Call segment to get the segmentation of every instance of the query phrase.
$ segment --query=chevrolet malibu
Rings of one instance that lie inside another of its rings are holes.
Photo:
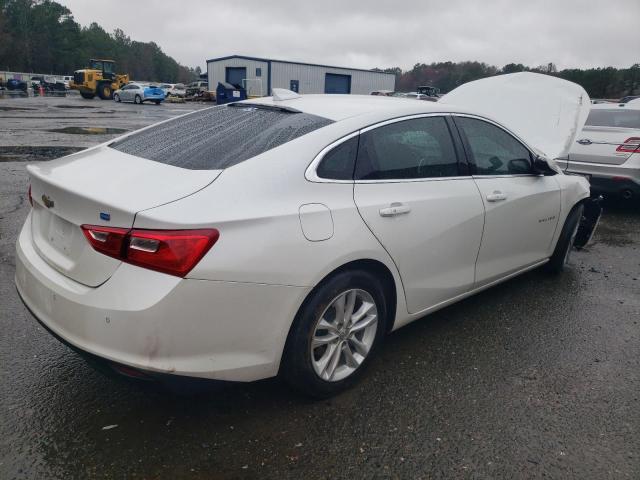
[[[250,381],[280,375],[292,386],[312,396],[325,397],[343,390],[361,375],[387,333],[434,311],[541,265],[557,273],[566,265],[590,193],[586,178],[562,174],[552,159],[565,155],[586,117],[590,100],[582,88],[562,80],[525,73],[469,83],[434,103],[373,96],[301,95],[274,88],[274,96],[210,108],[175,118],[68,157],[29,166],[31,210],[17,241],[16,285],[21,298],[39,322],[63,342],[123,374],[148,378],[172,375],[232,381]]]

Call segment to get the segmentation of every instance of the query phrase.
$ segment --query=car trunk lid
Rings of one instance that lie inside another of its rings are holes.
[[[640,130],[636,131],[625,128],[593,126],[586,126],[583,130],[580,138],[576,141],[569,154],[569,160],[572,161],[613,165],[620,165],[626,162],[635,150],[640,153]]]
[[[40,256],[59,272],[85,285],[95,287],[106,281],[114,272],[121,262],[97,252],[91,247],[82,232],[81,225],[86,224],[128,228],[132,227],[137,212],[171,202],[189,195],[207,186],[220,174],[221,170],[188,170],[148,160],[102,146],[53,161],[27,166],[31,179],[31,194],[33,201],[31,221],[33,243]]]

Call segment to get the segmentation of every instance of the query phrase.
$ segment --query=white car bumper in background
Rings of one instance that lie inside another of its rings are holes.
[[[27,220],[17,242],[16,286],[25,304],[45,327],[75,348],[110,361],[145,371],[232,381],[251,381],[276,375],[287,334],[292,321],[309,288],[248,283],[183,279],[122,263],[110,279],[96,288],[87,287],[60,274],[42,259],[31,245],[31,222]]]

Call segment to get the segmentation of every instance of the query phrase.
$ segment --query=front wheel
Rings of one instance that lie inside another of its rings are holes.
[[[567,218],[561,232],[554,251],[545,267],[551,273],[558,273],[562,272],[569,261],[571,251],[572,251],[581,218],[585,207],[581,204],[572,209]]]
[[[81,91],[80,93],[82,97],[82,98],[87,99],[92,99],[96,96],[95,95],[94,93],[89,93],[83,92]]]
[[[117,94],[115,94],[114,97],[114,101],[119,102],[117,103],[121,102],[120,96]]]
[[[355,382],[362,373],[382,340],[386,330],[387,306],[383,287],[377,278],[366,271],[356,270],[341,272],[324,282],[310,294],[297,315],[289,335],[283,358],[281,373],[286,382],[299,391],[312,397],[325,398],[343,391]]]

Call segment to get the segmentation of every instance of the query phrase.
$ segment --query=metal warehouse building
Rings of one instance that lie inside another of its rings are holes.
[[[368,70],[348,68],[235,55],[206,60],[209,88],[214,90],[220,81],[236,85],[240,85],[247,89],[247,96],[266,96],[271,95],[271,88],[285,88],[302,94],[317,93],[368,94],[375,90],[395,90],[395,75]]]

